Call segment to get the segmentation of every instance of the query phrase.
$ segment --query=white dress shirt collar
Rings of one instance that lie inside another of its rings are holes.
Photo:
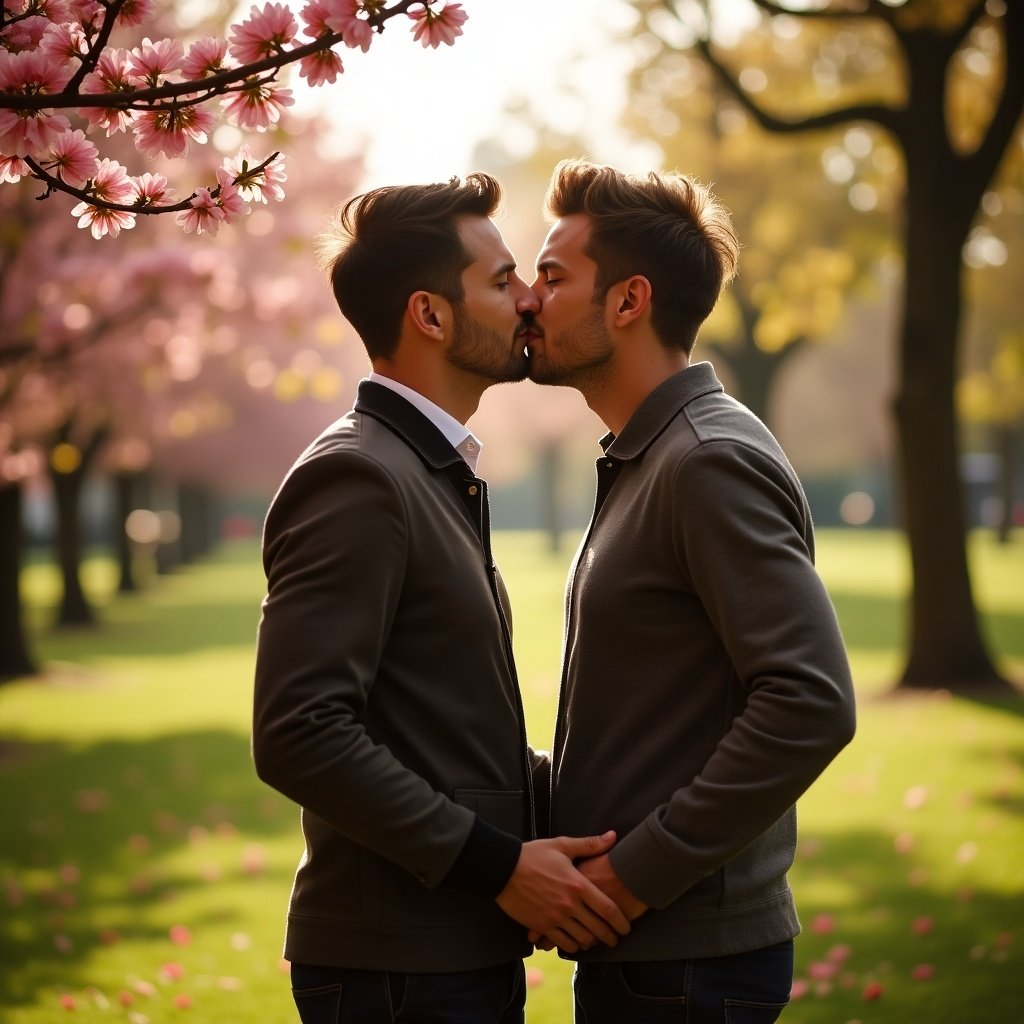
[[[433,423],[464,459],[474,474],[477,474],[477,464],[482,447],[481,443],[469,429],[444,410],[416,391],[392,379],[375,372],[370,372],[368,379],[397,393],[408,401]]]

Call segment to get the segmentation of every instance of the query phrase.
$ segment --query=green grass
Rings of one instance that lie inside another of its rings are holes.
[[[85,585],[104,608],[99,629],[56,633],[48,629],[57,583],[51,566],[35,565],[24,575],[36,650],[48,666],[41,677],[0,686],[0,1022],[22,1024],[69,1020],[60,998],[73,999],[76,1020],[159,1024],[176,1021],[283,1024],[294,1020],[280,949],[284,910],[299,845],[295,810],[254,778],[248,756],[248,724],[254,631],[263,584],[253,546],[226,547],[213,562],[162,578],[134,598],[113,599],[113,568],[102,558],[89,562]],[[784,1015],[789,1024],[908,1024],[969,1024],[983,1020],[1019,1020],[1024,1006],[1020,924],[1024,917],[1024,699],[965,700],[938,693],[894,698],[886,693],[898,671],[907,570],[900,539],[890,534],[824,531],[818,557],[847,638],[860,696],[859,734],[801,802],[801,850],[792,878],[806,931],[798,942],[798,983],[807,992]],[[546,746],[555,713],[564,573],[573,545],[551,557],[536,534],[499,534],[494,542],[515,606],[515,642],[533,742]],[[1000,547],[978,535],[970,551],[986,627],[1005,671],[1024,679],[1024,544]],[[569,967],[551,953],[531,958],[530,1024],[569,1024]],[[868,1002],[863,989],[878,981],[882,997]]]

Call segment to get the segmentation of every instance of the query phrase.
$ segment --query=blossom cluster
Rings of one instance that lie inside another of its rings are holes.
[[[156,0],[132,0],[109,4],[93,0],[4,0],[0,12],[0,184],[31,176],[47,185],[46,195],[62,191],[80,200],[71,213],[98,239],[133,227],[139,214],[174,213],[184,231],[211,232],[247,213],[251,203],[283,198],[284,158],[279,152],[258,161],[246,147],[216,170],[217,181],[178,201],[162,174],[131,175],[118,161],[103,157],[89,135],[131,133],[135,148],[147,158],[187,156],[191,146],[208,141],[219,117],[211,108],[217,102],[227,124],[255,132],[268,131],[294,101],[292,92],[277,81],[282,69],[293,62],[311,87],[334,82],[344,70],[338,47],[367,50],[387,20],[401,14],[410,19],[413,38],[427,48],[454,44],[467,17],[461,4],[442,0],[384,0],[308,0],[297,16],[283,3],[267,2],[230,27],[227,38],[207,36],[184,43],[177,39],[144,39],[130,49],[109,44],[113,30],[140,26],[155,12]]]

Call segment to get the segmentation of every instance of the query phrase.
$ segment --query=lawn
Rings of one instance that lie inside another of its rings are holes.
[[[48,565],[34,566],[24,578],[36,651],[47,664],[43,676],[0,686],[0,1021],[7,1024],[76,1020],[161,1024],[170,1021],[282,1024],[294,1021],[280,950],[283,915],[299,843],[295,809],[255,780],[248,758],[248,723],[254,631],[263,582],[252,545],[226,546],[213,561],[160,579],[136,597],[113,599],[113,567],[101,557],[89,562],[85,585],[104,609],[99,630],[53,633],[47,625],[55,597],[56,575]],[[802,846],[792,876],[804,925],[789,1024],[957,1024],[1024,1019],[1021,924],[1024,916],[1024,699],[964,700],[939,693],[893,697],[888,691],[898,668],[907,570],[900,538],[886,533],[822,532],[818,557],[846,635],[860,695],[859,734],[800,804]],[[561,631],[561,589],[571,545],[553,557],[537,535],[502,533],[494,541],[516,610],[516,648],[532,738],[546,746],[554,716]],[[1024,681],[1024,542],[999,548],[987,536],[977,536],[970,551],[986,628],[1005,670]],[[529,1024],[568,1024],[570,971],[551,953],[530,959]]]

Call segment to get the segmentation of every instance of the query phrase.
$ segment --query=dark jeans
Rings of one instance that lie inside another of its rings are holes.
[[[788,1002],[793,972],[793,942],[787,942],[752,952],[722,957],[654,962],[590,963],[577,965],[574,982],[576,1024],[771,1024],[777,1020]]]
[[[484,969],[455,973],[406,973],[360,970],[293,964],[291,968],[292,991],[302,1024],[504,1024],[524,1024],[525,972],[521,960]]]

